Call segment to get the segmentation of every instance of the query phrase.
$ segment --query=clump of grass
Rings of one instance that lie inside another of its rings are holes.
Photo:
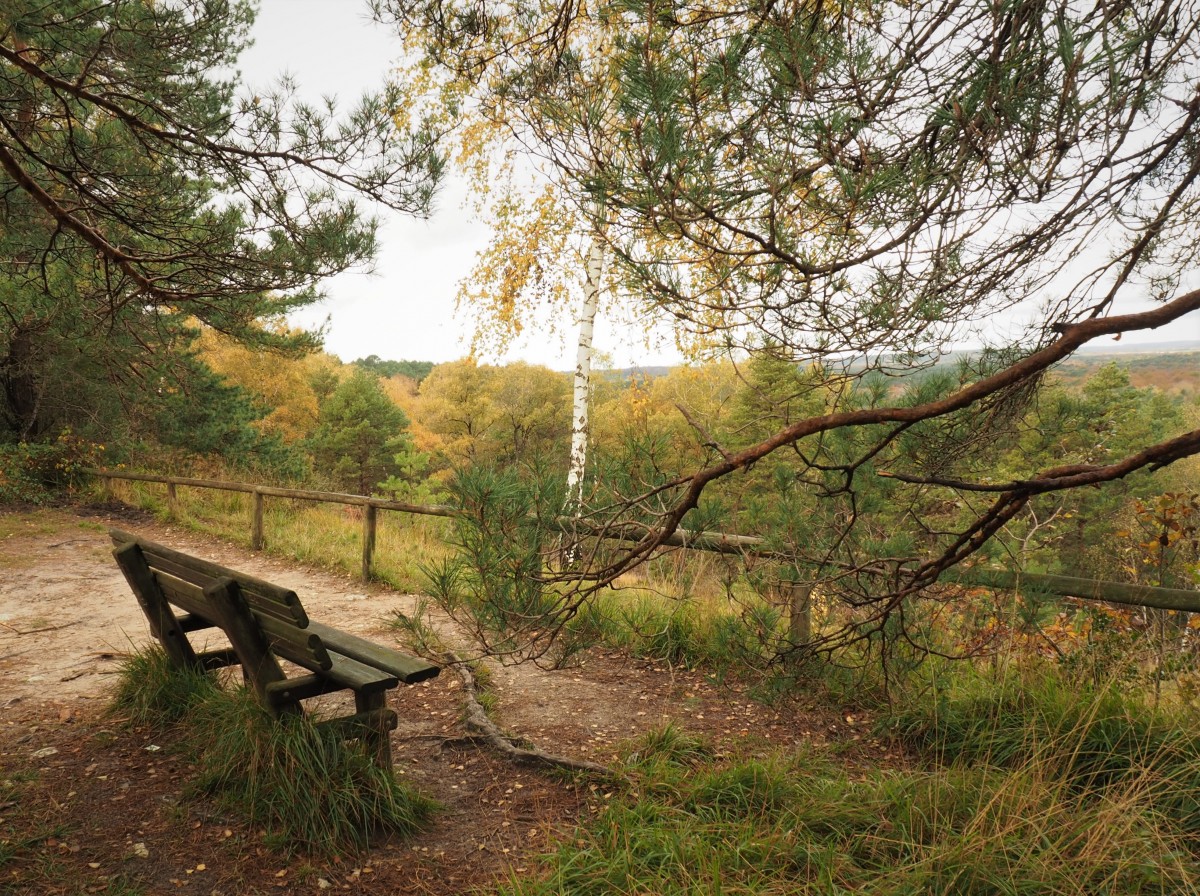
[[[109,713],[127,718],[132,724],[165,727],[183,718],[197,706],[212,697],[218,689],[212,676],[198,670],[176,668],[162,649],[155,645],[134,652],[126,657],[120,668],[116,691],[109,706]]]
[[[718,677],[765,670],[783,646],[781,620],[778,610],[762,602],[747,603],[735,608],[715,608],[711,606],[689,604],[631,589],[623,589],[595,596],[566,624],[563,637],[575,649],[597,645],[630,651],[633,655],[676,666],[707,669]]]
[[[883,721],[905,744],[944,764],[985,765],[1014,769],[1036,762],[1075,792],[1097,796],[1115,788],[1142,787],[1145,799],[1158,811],[1167,813],[1192,834],[1200,833],[1200,728],[1192,716],[1150,705],[1138,697],[1113,687],[1084,688],[1049,669],[1024,670],[989,680],[964,665],[949,687],[934,697],[893,706]]]
[[[546,857],[540,877],[511,882],[506,892],[517,894],[594,894],[650,892],[667,896],[711,892],[783,895],[800,892],[853,892],[879,896],[937,893],[1149,894],[1195,892],[1200,880],[1200,865],[1187,847],[1188,837],[1145,803],[1141,781],[1110,791],[1103,800],[1085,799],[1055,778],[1053,767],[1035,762],[1012,769],[989,767],[850,773],[812,750],[719,763],[676,733],[662,732],[634,746],[628,761],[644,785],[607,806],[593,822],[565,838],[556,853]]]
[[[158,647],[133,653],[124,665],[110,710],[137,725],[174,726],[184,752],[194,755],[198,772],[189,792],[210,795],[266,831],[273,845],[327,856],[364,850],[372,834],[409,834],[421,827],[436,805],[396,779],[391,769],[381,769],[358,743],[349,743],[307,715],[271,716],[248,690],[223,691],[209,674],[174,667]]]
[[[711,752],[702,741],[669,721],[664,726],[648,731],[634,743],[626,758],[627,762],[634,767],[640,767],[644,770],[646,766],[661,763],[672,766],[688,767],[711,757]]]
[[[270,716],[247,691],[222,692],[196,709],[193,722],[196,732],[205,735],[192,741],[197,754],[198,776],[193,789],[213,796],[264,829],[276,844],[318,854],[334,855],[365,849],[372,834],[393,833],[407,835],[417,830],[431,814],[436,804],[396,779],[391,771],[379,768],[357,744],[347,743],[307,715],[291,715],[277,719]]]

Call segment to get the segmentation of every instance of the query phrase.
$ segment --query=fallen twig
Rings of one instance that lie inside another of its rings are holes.
[[[78,620],[73,621],[57,625],[25,630],[19,629],[7,623],[0,622],[0,624],[9,629],[18,635],[27,635],[37,633],[59,630],[77,624]]]
[[[541,750],[519,747],[495,725],[478,699],[478,694],[474,676],[469,666],[453,653],[446,653],[447,662],[454,669],[463,685],[466,707],[465,727],[471,732],[478,734],[489,746],[515,762],[530,764],[538,764],[601,775],[612,778],[620,777],[613,769],[595,762],[550,754]]]

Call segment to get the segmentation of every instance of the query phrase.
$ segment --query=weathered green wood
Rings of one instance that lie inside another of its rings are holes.
[[[398,677],[384,670],[376,668],[331,650],[332,666],[324,674],[346,687],[362,693],[376,693],[397,687],[399,683]]]
[[[361,577],[364,582],[370,581],[372,574],[373,556],[376,543],[377,521],[377,509],[371,505],[367,505],[364,510],[363,519],[362,546],[362,564]]]
[[[267,637],[270,648],[285,658],[311,669],[324,670],[330,668],[331,660],[319,636],[288,619],[261,612],[264,606],[269,610],[274,608],[255,601],[253,595],[243,591],[242,593],[256,622]],[[188,611],[188,618],[196,617],[198,626],[205,619],[215,620],[216,613],[204,590],[199,586],[160,572],[154,572],[155,578],[170,602]]]
[[[208,670],[239,663],[250,686],[272,713],[302,712],[301,701],[335,691],[351,690],[355,696],[355,715],[331,721],[346,738],[359,738],[384,768],[391,765],[388,731],[396,727],[396,714],[386,707],[386,692],[402,682],[411,683],[436,676],[440,670],[432,664],[318,623],[310,622],[294,592],[113,529],[116,553],[136,595],[150,594],[147,606],[156,607],[152,625],[162,622],[175,636],[166,635],[167,642],[182,644],[180,660]],[[184,633],[220,626],[232,645],[196,655]],[[309,671],[289,679],[280,664],[282,658]],[[326,645],[326,635],[339,646]]]
[[[293,618],[301,628],[308,623],[308,619],[303,607],[294,591],[257,578],[146,540],[134,535],[114,528],[109,534],[115,544],[119,545],[136,541],[142,549],[149,565],[156,569],[202,587],[213,580],[223,577],[236,578],[250,601],[255,604],[265,602],[280,608],[276,614],[283,618]],[[264,606],[259,612],[269,612]]]
[[[177,616],[177,621],[182,631],[189,633],[195,631],[200,631],[217,627],[215,623],[209,619],[189,612]]]
[[[311,673],[303,675],[295,675],[267,686],[267,698],[273,703],[294,703],[333,692],[346,690],[346,686],[322,673]]]
[[[280,709],[271,704],[268,698],[267,686],[284,679],[284,674],[278,662],[272,654],[263,631],[254,618],[237,582],[228,576],[215,581],[203,590],[215,611],[217,619],[241,661],[245,677],[264,704],[274,710]]]
[[[147,564],[141,549],[136,542],[128,542],[114,549],[113,554],[148,621],[152,634],[159,642],[172,663],[181,668],[200,668],[200,664],[192,647]]]
[[[349,633],[338,630],[313,620],[307,629],[318,635],[329,650],[393,674],[404,684],[413,684],[436,677],[440,672],[440,667],[427,661],[383,646]]]
[[[212,671],[234,665],[240,665],[241,661],[235,649],[231,647],[225,647],[206,651],[197,655],[201,665],[206,671]]]
[[[252,550],[259,551],[265,548],[264,529],[264,497],[261,491],[256,490],[253,494],[253,510],[251,544]]]
[[[203,594],[203,587],[220,576],[199,576],[192,573],[190,578],[197,581],[190,581],[168,572],[163,567],[172,565],[162,563],[151,555],[148,560],[163,590],[173,602],[178,595],[181,606],[207,606]],[[307,623],[307,617],[297,599],[290,603],[283,603],[257,593],[252,587],[243,587],[243,593],[256,615],[270,617],[297,628],[304,628]],[[230,571],[230,577],[241,579]],[[202,608],[199,614],[204,615]]]
[[[162,483],[171,483],[185,486],[246,493],[260,493],[265,496],[358,506],[372,506],[379,509],[450,518],[462,515],[458,509],[444,505],[420,505],[365,496],[312,490],[280,488],[238,482],[104,470],[89,470],[104,480],[116,479]]]
[[[382,707],[377,707],[358,712],[353,715],[321,722],[320,726],[332,728],[342,740],[359,739],[378,765],[383,768],[392,768],[392,760],[389,733],[397,727],[398,721],[396,713],[390,709]]]
[[[357,692],[366,693],[382,692],[397,687],[400,682],[396,676],[346,657],[333,653],[331,666],[328,670],[300,676],[295,676],[271,685],[269,691],[273,699],[302,700],[339,690],[351,689]]]
[[[360,739],[380,767],[388,768],[392,766],[389,732],[395,726],[393,721],[391,727],[385,727],[389,712],[394,719],[394,715],[386,707],[385,692],[373,692],[355,691],[356,715],[349,718],[362,718],[369,721],[362,726]]]
[[[966,585],[973,585],[1010,590],[1025,590],[1062,596],[1124,604],[1190,612],[1200,612],[1200,591],[1152,587],[1045,574],[1021,573],[981,569],[944,572],[943,579]]]

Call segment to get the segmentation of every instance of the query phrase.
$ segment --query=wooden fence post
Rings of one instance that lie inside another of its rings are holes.
[[[376,538],[376,526],[377,508],[371,504],[367,504],[364,509],[363,520],[362,547],[362,580],[365,582],[370,580],[372,576],[372,564]]]
[[[811,640],[811,608],[810,603],[812,588],[811,584],[795,582],[789,584],[790,597],[789,608],[789,638],[792,645],[797,646],[807,645]]]
[[[167,482],[167,489],[168,511],[170,517],[175,518],[178,514],[179,509],[175,482]]]
[[[264,549],[265,543],[263,529],[264,503],[264,495],[257,488],[253,493],[253,506],[252,537],[251,546],[253,550],[260,551]]]

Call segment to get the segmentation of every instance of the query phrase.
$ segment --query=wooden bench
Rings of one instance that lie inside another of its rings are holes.
[[[354,693],[355,714],[322,722],[336,727],[346,739],[362,739],[383,767],[392,766],[388,733],[396,727],[397,715],[386,706],[386,691],[403,682],[410,685],[439,675],[440,667],[311,620],[294,591],[172,549],[113,528],[114,556],[147,618],[151,631],[174,665],[208,671],[240,663],[244,677],[270,712],[276,715],[302,711],[301,700],[348,689]],[[231,646],[198,652],[189,640],[189,633],[215,628],[222,629]],[[300,669],[289,677],[280,663],[281,658]]]

